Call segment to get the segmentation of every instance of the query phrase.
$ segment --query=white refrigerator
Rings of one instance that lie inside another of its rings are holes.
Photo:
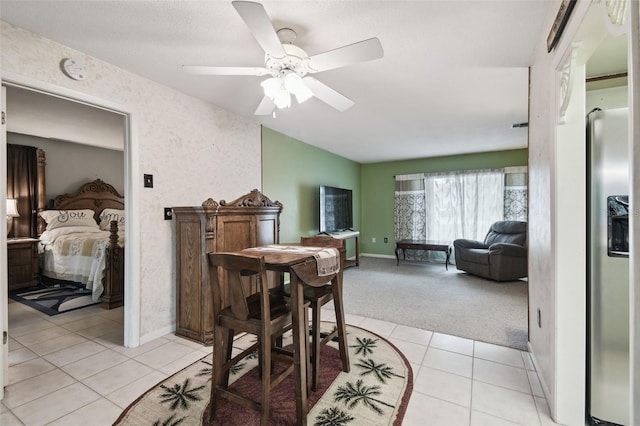
[[[587,302],[588,322],[587,351],[588,415],[592,424],[629,424],[630,385],[629,328],[629,234],[628,230],[629,196],[628,108],[607,110],[595,109],[587,115],[588,200],[588,281]]]

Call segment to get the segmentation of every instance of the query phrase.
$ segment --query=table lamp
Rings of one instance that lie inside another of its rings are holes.
[[[17,208],[17,199],[6,199],[6,209],[7,231],[7,235],[10,233],[14,217],[20,217]]]

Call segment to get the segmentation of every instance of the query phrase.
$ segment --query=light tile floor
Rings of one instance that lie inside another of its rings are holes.
[[[210,348],[169,334],[136,348],[123,348],[123,312],[122,308],[109,311],[94,307],[50,317],[21,304],[9,301],[9,382],[1,405],[0,426],[21,425],[111,425],[125,408],[145,391],[163,379],[210,353]],[[347,315],[347,322],[372,331],[386,338],[402,351],[413,368],[414,388],[404,420],[403,425],[437,426],[526,425],[553,425],[540,383],[528,353],[507,348],[369,318]],[[333,320],[333,310],[323,310],[323,320]]]

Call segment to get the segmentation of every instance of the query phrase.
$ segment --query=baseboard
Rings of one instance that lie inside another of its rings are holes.
[[[370,257],[383,258],[396,259],[396,257],[392,255],[388,255],[371,253],[361,253],[360,256],[363,257]]]
[[[175,323],[173,323],[166,327],[152,332],[140,337],[140,346],[153,340],[164,336],[171,333],[174,333],[176,329]]]
[[[553,408],[549,401],[551,401],[551,394],[548,386],[544,378],[540,373],[542,371],[536,357],[532,346],[530,342],[528,342],[527,345],[530,356],[534,366],[544,394],[545,399],[547,403],[552,420],[555,416]]]

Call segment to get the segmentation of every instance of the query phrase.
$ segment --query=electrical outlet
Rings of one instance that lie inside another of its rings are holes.
[[[388,237],[384,237],[384,243],[388,243]]]
[[[172,208],[168,207],[164,208],[164,220],[172,220]]]
[[[537,312],[537,324],[540,329],[541,327],[541,311],[538,307]]]
[[[372,239],[372,243],[376,243],[376,239],[374,236]]]
[[[151,174],[144,174],[143,178],[144,180],[144,187],[147,188],[153,188],[153,175]]]

